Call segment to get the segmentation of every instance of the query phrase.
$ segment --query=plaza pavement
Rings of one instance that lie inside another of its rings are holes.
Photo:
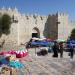
[[[25,68],[21,69],[21,74],[17,74],[20,75],[75,75],[75,54],[73,59],[70,58],[70,55],[69,57],[67,52],[64,52],[63,56],[64,54],[63,58],[60,58],[60,54],[58,58],[54,58],[52,57],[53,53],[48,53],[48,55],[44,56],[37,56],[35,53],[35,49],[28,49],[32,51],[31,53],[29,50],[29,55],[26,57],[22,59],[21,60],[22,63],[23,61],[24,67]]]

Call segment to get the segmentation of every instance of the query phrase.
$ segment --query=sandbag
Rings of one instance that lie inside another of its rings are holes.
[[[37,55],[40,55],[38,56],[43,55],[44,56],[48,54],[48,51],[44,49],[40,50],[42,51],[37,52]]]

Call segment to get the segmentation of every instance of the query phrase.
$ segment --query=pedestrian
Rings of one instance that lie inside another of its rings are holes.
[[[63,58],[63,42],[60,42],[59,45],[60,49],[59,50],[60,54],[60,58]]]
[[[49,46],[48,51],[50,53],[54,52],[52,50],[52,48],[53,47]]]
[[[70,57],[73,58],[74,54],[74,47],[72,46],[70,46]]]
[[[59,47],[58,43],[55,41],[52,49],[53,49],[53,54],[54,52],[53,57],[58,57],[58,53]]]

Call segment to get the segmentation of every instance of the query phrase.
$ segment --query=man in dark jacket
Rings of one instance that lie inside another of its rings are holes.
[[[59,45],[58,44],[55,40],[53,48],[53,53],[54,51],[53,57],[58,57],[58,55]]]
[[[74,47],[72,46],[70,46],[70,57],[73,58],[74,52]]]

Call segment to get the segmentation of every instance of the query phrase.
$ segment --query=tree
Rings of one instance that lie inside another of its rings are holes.
[[[8,35],[10,33],[11,21],[11,17],[7,14],[3,14],[0,18],[0,35],[4,34]]]
[[[70,34],[71,39],[74,39],[75,41],[75,27],[71,32],[71,36]]]

